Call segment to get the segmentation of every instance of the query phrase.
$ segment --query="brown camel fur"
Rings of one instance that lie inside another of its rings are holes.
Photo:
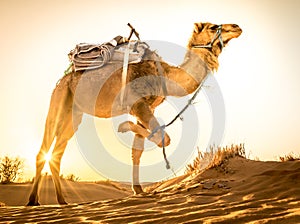
[[[136,116],[137,124],[125,122],[119,126],[119,131],[124,132],[129,130],[134,132],[135,136],[132,148],[133,171],[133,189],[135,193],[143,192],[139,182],[139,165],[144,146],[144,141],[159,124],[153,114],[156,107],[164,101],[165,97],[163,89],[162,77],[165,79],[165,84],[167,91],[167,95],[179,97],[193,93],[198,87],[210,71],[218,70],[218,57],[223,47],[220,38],[216,38],[210,48],[199,46],[211,43],[219,27],[224,46],[233,38],[237,38],[242,32],[238,25],[232,24],[225,24],[221,27],[210,23],[195,23],[194,30],[188,44],[184,62],[178,67],[172,66],[164,62],[160,63],[164,71],[161,77],[156,61],[157,55],[148,49],[142,62],[128,65],[127,85],[122,90],[122,64],[108,64],[99,69],[82,72],[73,72],[63,77],[54,89],[46,122],[43,141],[39,152],[36,158],[36,176],[28,205],[39,205],[38,198],[38,191],[41,173],[45,163],[45,156],[48,152],[53,141],[56,137],[56,142],[53,151],[50,166],[59,204],[67,204],[62,194],[59,176],[61,159],[68,141],[73,135],[81,121],[84,112],[101,118],[108,118],[126,113]],[[159,130],[150,140],[162,147],[161,133]],[[167,147],[170,143],[170,138],[166,133],[164,143]],[[124,90],[124,99],[119,96]]]

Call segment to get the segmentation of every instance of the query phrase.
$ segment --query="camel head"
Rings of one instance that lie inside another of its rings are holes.
[[[226,46],[231,39],[239,37],[242,32],[242,30],[238,25],[234,24],[227,24],[217,25],[209,23],[195,23],[194,26],[194,30],[188,46],[190,48],[205,48],[219,54],[224,46]]]

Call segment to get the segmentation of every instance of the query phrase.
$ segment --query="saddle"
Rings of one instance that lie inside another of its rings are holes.
[[[86,70],[90,70],[95,69],[102,67],[108,63],[122,63],[124,59],[126,51],[129,51],[128,63],[137,63],[141,61],[145,53],[145,50],[149,48],[148,44],[139,40],[129,41],[125,38],[118,36],[108,42],[101,44],[93,44],[81,43],[76,45],[76,46],[68,55],[74,71]]]

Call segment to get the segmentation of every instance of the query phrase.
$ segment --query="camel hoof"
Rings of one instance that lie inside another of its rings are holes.
[[[39,202],[31,201],[30,200],[26,206],[38,206],[41,204]]]
[[[68,204],[65,200],[61,200],[57,202],[61,205],[67,205]]]
[[[124,133],[130,131],[131,131],[131,125],[133,125],[133,122],[129,121],[124,121],[126,122],[121,123],[118,128],[118,132]]]
[[[139,185],[133,185],[132,188],[134,192],[135,195],[144,193],[144,192],[141,186]]]

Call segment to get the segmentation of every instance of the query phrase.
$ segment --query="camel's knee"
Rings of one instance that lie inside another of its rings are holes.
[[[132,161],[134,165],[136,165],[140,164],[140,157],[132,157]]]
[[[171,140],[168,134],[166,133],[165,132],[163,136],[161,132],[162,131],[158,131],[158,132],[154,134],[149,136],[148,139],[153,142],[158,146],[162,148],[163,146],[167,147],[166,146],[170,145]]]
[[[163,144],[162,137],[163,139],[162,130],[157,131],[157,132],[152,135],[147,129],[130,121],[125,121],[119,125],[119,127],[118,131],[123,133],[124,132],[131,131],[145,138],[149,138],[147,139],[153,142],[160,147],[164,147],[163,146],[162,142]],[[165,132],[164,133],[164,146],[168,146],[170,143],[170,139],[169,135]]]
[[[130,131],[134,132],[135,134],[139,135],[144,138],[145,138],[151,133],[148,130],[141,126],[130,121],[126,121],[124,122],[119,125],[118,132],[124,133]]]

